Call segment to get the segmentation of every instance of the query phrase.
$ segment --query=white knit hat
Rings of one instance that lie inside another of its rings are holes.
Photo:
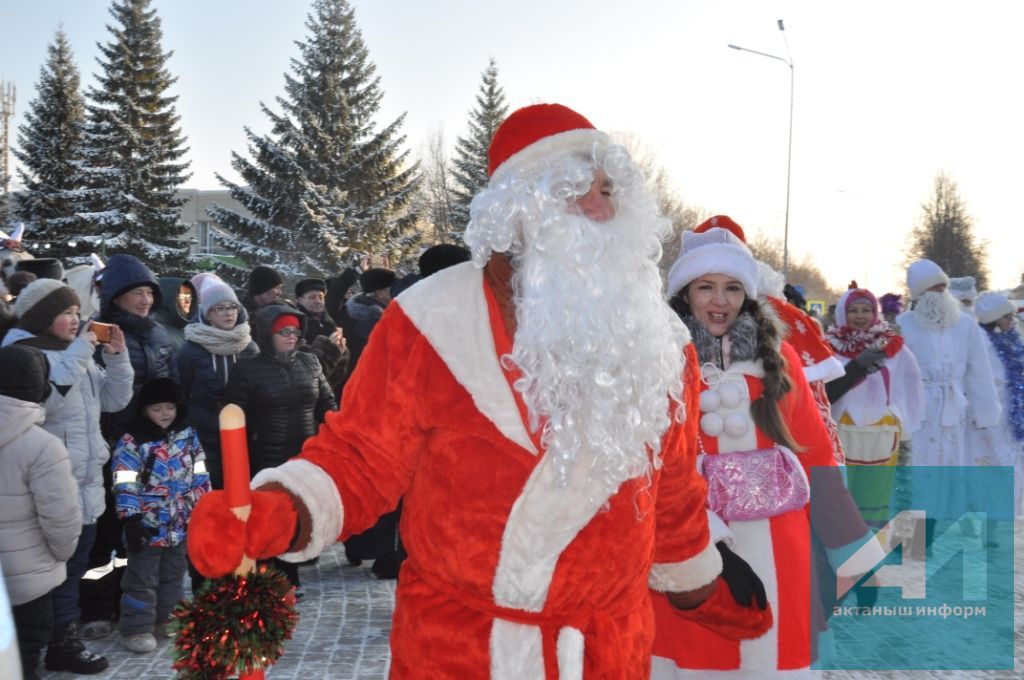
[[[239,304],[237,296],[232,288],[220,278],[215,275],[211,275],[202,281],[202,286],[199,291],[199,306],[202,319],[206,319],[210,309],[220,303],[230,303]]]
[[[908,268],[906,278],[912,301],[916,300],[919,296],[933,286],[940,284],[949,284],[949,278],[941,268],[933,261],[926,259],[922,259],[911,264]]]
[[[669,270],[667,291],[670,298],[695,279],[710,274],[722,274],[730,276],[741,282],[748,298],[756,298],[758,294],[758,270],[756,262],[749,248],[733,232],[724,228],[714,227],[699,233],[695,231],[685,231],[682,235],[682,246],[678,257]]]
[[[980,324],[986,324],[991,323],[1008,314],[1013,314],[1017,312],[1016,307],[1004,294],[996,292],[984,292],[976,299],[975,306],[975,314]]]

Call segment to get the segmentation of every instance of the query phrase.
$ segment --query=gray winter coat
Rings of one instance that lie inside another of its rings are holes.
[[[0,421],[5,425],[0,430],[0,561],[6,586],[12,605],[16,606],[33,600],[54,589],[66,579],[66,561],[75,551],[83,520],[76,499],[76,482],[73,476],[67,450],[56,437],[41,428],[45,412],[41,405],[0,395]]]
[[[117,412],[125,408],[132,399],[134,374],[127,351],[114,355],[104,354],[106,369],[94,362],[92,344],[83,338],[78,338],[63,351],[43,350],[50,364],[50,380],[54,388],[46,403],[46,421],[43,428],[58,437],[68,449],[74,474],[78,484],[81,513],[85,524],[93,524],[105,509],[102,467],[110,457],[110,449],[101,432],[100,412]],[[4,347],[34,337],[31,333],[19,328],[11,329],[3,341]]]

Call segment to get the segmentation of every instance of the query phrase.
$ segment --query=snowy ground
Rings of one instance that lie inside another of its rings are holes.
[[[324,554],[317,565],[303,568],[300,575],[307,594],[299,603],[300,620],[294,636],[287,644],[285,654],[266,675],[270,680],[384,680],[388,671],[388,638],[394,598],[394,582],[374,580],[365,564],[358,568],[346,565],[340,545]],[[829,671],[820,676],[827,680],[861,680],[879,678],[898,680],[918,680],[938,678],[970,678],[983,679],[1024,678],[1024,522],[1015,527],[1015,642],[1016,670],[963,673],[914,671],[868,672]],[[152,654],[138,655],[123,650],[113,637],[89,643],[90,648],[108,658],[110,670],[92,677],[143,680],[172,677],[169,641],[161,640],[159,649]],[[42,672],[41,676],[49,680],[69,680],[83,676]],[[884,639],[884,630],[878,629],[877,634]]]

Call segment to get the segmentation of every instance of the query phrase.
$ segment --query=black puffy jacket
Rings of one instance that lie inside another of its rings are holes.
[[[260,349],[260,355],[241,359],[231,372],[224,394],[224,403],[236,403],[245,411],[249,449],[250,474],[281,464],[299,453],[305,440],[315,434],[326,413],[336,408],[334,398],[317,358],[308,352],[294,351],[284,355],[274,352],[270,330],[277,317],[286,314],[296,315],[304,324],[304,314],[291,307],[275,304],[260,309],[252,317],[253,335]]]
[[[141,261],[131,255],[117,254],[108,260],[101,279],[101,305],[97,320],[118,325],[124,333],[126,345],[134,373],[133,391],[136,395],[143,384],[151,379],[163,377],[177,378],[173,347],[165,329],[155,321],[153,311],[145,318],[126,311],[114,303],[114,299],[134,288],[145,285],[151,287],[154,293],[154,309],[160,304],[162,297],[157,279]],[[104,434],[110,442],[119,439],[124,433],[134,414],[135,404],[134,397],[132,403],[120,412],[113,414],[104,414]],[[95,357],[98,364],[105,365],[103,351],[98,347]]]

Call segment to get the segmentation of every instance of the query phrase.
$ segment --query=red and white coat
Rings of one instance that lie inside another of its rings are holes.
[[[554,485],[552,463],[525,424],[523,407],[497,357],[512,345],[481,270],[467,263],[441,271],[408,290],[386,311],[346,389],[341,411],[329,415],[318,435],[308,441],[298,459],[259,474],[252,484],[280,481],[309,507],[314,518],[312,543],[285,559],[306,560],[337,540],[362,531],[403,498],[402,536],[410,557],[401,572],[392,632],[392,678],[647,678],[654,631],[648,589],[686,591],[711,583],[721,570],[720,556],[710,540],[704,506],[706,487],[695,466],[695,419],[674,425],[663,437],[664,464],[649,486],[642,480],[628,480],[608,499],[579,475],[561,490]],[[697,379],[695,351],[687,347],[687,410],[696,414]]]
[[[712,528],[713,540],[727,540],[734,551],[746,560],[763,581],[774,616],[773,627],[757,640],[730,641],[678,616],[663,596],[654,595],[657,632],[651,678],[664,680],[687,677],[702,678],[725,673],[747,677],[758,677],[758,672],[785,671],[801,676],[811,664],[811,630],[820,628],[821,620],[811,623],[811,596],[809,507],[760,520],[723,522]],[[703,370],[702,390],[720,390],[720,402],[713,411],[736,426],[738,417],[746,418],[747,428],[729,427],[716,437],[700,431],[700,447],[706,455],[767,448],[776,445],[750,419],[750,404],[763,393],[763,370],[760,361],[733,362],[725,372],[708,363]],[[819,413],[795,350],[785,341],[781,347],[793,388],[779,403],[782,416],[797,444],[804,449],[795,454],[808,476],[812,466],[835,466],[831,441]],[[835,493],[836,501],[816,509],[815,526],[828,548],[844,546],[868,533],[847,493]],[[733,392],[726,398],[722,389]]]

